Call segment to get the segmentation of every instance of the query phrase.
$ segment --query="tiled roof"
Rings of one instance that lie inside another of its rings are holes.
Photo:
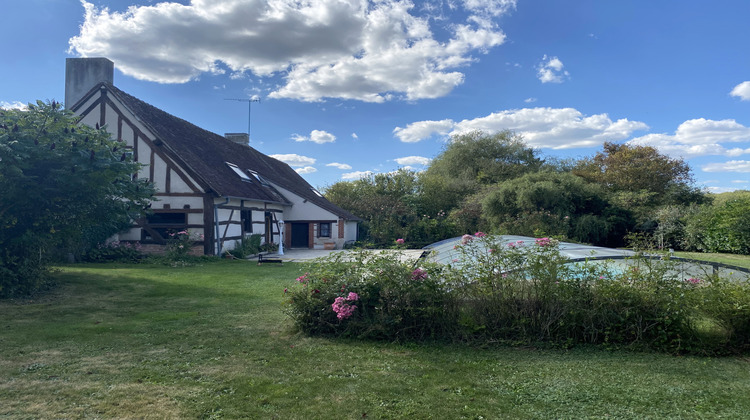
[[[225,162],[233,163],[243,170],[253,170],[270,182],[288,190],[346,220],[360,220],[358,217],[317,195],[311,185],[287,164],[263,154],[251,147],[235,143],[222,136],[203,129],[189,122],[174,116],[134,97],[107,83],[102,84],[131,111],[161,142],[161,146],[194,176],[217,195],[284,204],[290,204],[288,200],[274,188],[263,184],[254,178],[249,182],[242,180]]]

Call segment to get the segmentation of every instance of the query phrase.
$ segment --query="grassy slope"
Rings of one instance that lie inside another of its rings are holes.
[[[750,256],[746,255],[731,254],[713,253],[689,252],[675,252],[675,256],[703,261],[716,262],[747,268],[750,268]]]
[[[743,418],[750,410],[750,363],[740,358],[710,359],[584,349],[553,351],[502,348],[474,349],[460,346],[388,344],[309,338],[291,333],[282,311],[282,288],[291,286],[300,269],[293,264],[261,267],[242,261],[225,261],[194,267],[88,265],[63,268],[59,290],[34,301],[0,301],[0,418],[266,418],[301,419],[358,418],[471,418],[696,417]]]

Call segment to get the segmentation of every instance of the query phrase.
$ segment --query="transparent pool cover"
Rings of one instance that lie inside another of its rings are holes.
[[[637,254],[630,250],[601,247],[565,242],[559,242],[560,253],[570,259],[571,263],[586,261],[591,264],[607,264],[608,268],[615,272],[622,272],[630,266],[640,263],[636,260],[630,258]],[[714,274],[740,281],[750,281],[750,270],[744,268],[714,263],[703,262],[679,258],[674,258],[674,274],[683,278],[704,278],[709,275]],[[445,264],[455,264],[461,253],[453,248],[461,243],[462,237],[456,237],[428,245],[424,249],[428,252],[425,258],[429,261]],[[516,246],[533,247],[536,239],[532,237],[509,235],[503,235],[492,238],[503,245],[516,242]],[[647,258],[657,259],[663,256],[647,256]]]

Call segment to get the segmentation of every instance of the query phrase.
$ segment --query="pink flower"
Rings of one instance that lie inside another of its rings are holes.
[[[349,301],[355,301],[359,300],[359,298],[358,294],[354,292],[350,292],[347,297],[346,300]]]
[[[465,245],[467,244],[475,238],[472,235],[466,234],[464,235],[463,235],[461,240],[461,244]]]
[[[489,251],[488,249],[489,253],[494,253],[497,251],[494,249],[489,249]]]
[[[412,280],[416,281],[420,281],[425,279],[427,276],[427,272],[421,268],[417,268],[412,272],[411,276]]]
[[[537,238],[535,241],[536,245],[542,247],[546,247],[552,245],[552,241],[550,238],[546,237],[544,238]]]
[[[297,278],[296,281],[300,282],[300,283],[304,284],[309,280],[307,277],[309,273],[305,273],[305,274]]]
[[[357,298],[352,300],[358,299],[358,296],[354,293],[352,291],[347,299],[343,297],[337,297],[332,305],[331,304],[333,311],[337,313],[337,318],[340,320],[346,319],[352,315],[357,307],[356,305],[352,305],[347,302],[352,295],[353,294]]]
[[[395,242],[400,245],[404,244],[405,240],[402,238],[400,238],[395,241]]]
[[[474,236],[477,237],[485,237],[486,235],[485,233],[480,231],[481,232],[476,232]]]
[[[684,281],[691,284],[698,284],[702,283],[702,280],[699,278],[689,278]]]
[[[452,262],[454,262],[454,263],[459,261],[459,259],[453,259]]]

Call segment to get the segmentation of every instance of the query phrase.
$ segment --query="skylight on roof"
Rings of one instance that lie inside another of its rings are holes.
[[[323,196],[317,189],[313,188],[310,189],[318,196],[322,198]]]
[[[225,162],[242,180],[248,182],[252,182],[251,178],[235,164],[229,162]]]
[[[269,186],[268,182],[259,174],[255,171],[251,170],[248,170],[249,173],[258,180],[261,184],[265,186]]]

